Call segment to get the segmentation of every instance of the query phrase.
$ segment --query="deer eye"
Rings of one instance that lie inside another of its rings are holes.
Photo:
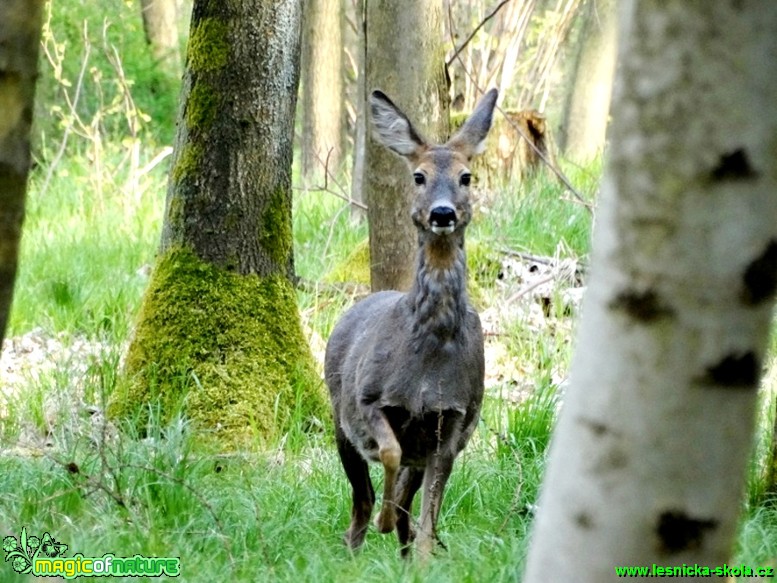
[[[466,187],[470,186],[471,180],[471,174],[467,173],[465,173],[461,175],[460,180],[460,185]]]
[[[415,174],[414,172],[414,181],[416,185],[424,185],[425,183],[425,176],[424,174],[420,172],[416,172]]]

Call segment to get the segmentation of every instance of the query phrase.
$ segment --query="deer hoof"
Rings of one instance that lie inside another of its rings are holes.
[[[354,528],[352,527],[345,531],[343,538],[343,543],[352,550],[355,550],[363,544],[367,528]]]
[[[395,529],[396,523],[396,513],[392,511],[388,511],[385,509],[381,509],[381,510],[375,519],[375,525],[378,532],[385,534],[390,533]]]

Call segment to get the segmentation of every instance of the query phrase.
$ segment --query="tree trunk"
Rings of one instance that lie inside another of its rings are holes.
[[[554,435],[524,580],[528,583],[555,581],[604,582],[618,580],[615,566],[720,565],[730,560],[754,428],[754,412],[777,283],[777,108],[777,3],[744,0],[739,3],[670,1],[647,3],[632,1],[622,3],[619,79],[613,109],[612,142],[595,234],[591,281],[586,297],[568,394]]]
[[[136,414],[158,397],[165,418],[182,406],[189,418],[223,436],[222,444],[242,444],[255,433],[267,437],[284,424],[297,406],[312,415],[326,412],[319,379],[313,371],[311,355],[302,331],[292,281],[291,167],[294,116],[299,75],[300,22],[301,0],[231,0],[220,2],[194,0],[186,70],[159,257],[141,309],[138,325],[126,359],[128,390],[111,405],[114,415]]]
[[[366,13],[365,0],[356,0],[355,21],[358,36],[356,60],[357,66],[357,78],[355,103],[356,113],[354,133],[352,177],[351,184],[351,200],[364,204],[364,168],[368,121],[367,107],[366,54]],[[351,219],[357,222],[363,221],[366,217],[366,212],[359,205],[351,205]]]
[[[303,39],[302,68],[302,152],[301,165],[303,177],[308,184],[318,181],[323,184],[325,166],[332,174],[338,174],[344,146],[343,131],[345,91],[343,74],[342,9],[341,0],[305,0],[305,21]]]
[[[421,2],[398,2],[391,0],[369,0],[366,7],[366,70],[367,92],[381,88],[427,135],[428,140],[444,142],[449,133],[449,101],[441,30],[442,8],[440,0],[429,0]],[[410,216],[412,193],[404,162],[369,136],[366,143],[364,173],[364,188],[367,205],[370,236],[371,284],[373,291],[388,289],[408,289],[411,281],[416,248],[416,231]]]
[[[572,87],[567,100],[561,137],[561,145],[567,157],[581,163],[589,162],[604,149],[615,66],[617,21],[616,17],[615,0],[590,0],[586,8],[572,83]]]
[[[169,74],[180,75],[181,61],[179,52],[178,15],[177,0],[141,0],[141,11],[147,43],[151,46],[154,56]]]
[[[0,347],[3,341],[11,308],[25,206],[27,179],[31,162],[29,137],[32,119],[42,20],[42,0],[8,0],[0,4],[0,199]]]

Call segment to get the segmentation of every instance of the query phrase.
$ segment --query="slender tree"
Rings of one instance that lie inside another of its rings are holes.
[[[342,0],[305,0],[305,21],[303,37],[302,70],[302,116],[301,163],[303,177],[308,181],[321,179],[324,175],[324,165],[331,173],[339,170],[344,148],[344,135],[343,131],[345,94],[342,32],[343,20]]]
[[[364,174],[365,154],[367,135],[367,116],[366,43],[366,0],[354,0],[354,21],[357,39],[354,59],[357,71],[356,86],[355,113],[353,136],[351,194],[351,199],[360,203],[364,203]],[[351,217],[355,222],[363,221],[366,217],[366,213],[360,205],[351,205]]]
[[[442,6],[440,0],[427,0],[420,2],[397,2],[393,0],[369,0],[366,4],[366,79],[365,90],[381,89],[411,117],[433,142],[444,142],[449,132],[449,97],[441,32]],[[373,290],[408,288],[411,282],[415,252],[417,246],[415,228],[407,218],[412,192],[403,181],[404,163],[370,136],[366,141],[363,183],[368,211],[370,236],[371,282]],[[359,98],[366,101],[366,94]]]
[[[3,340],[11,307],[25,205],[28,172],[30,168],[30,136],[42,21],[42,0],[8,0],[0,3],[0,347]]]
[[[617,22],[615,0],[590,0],[584,10],[582,26],[578,43],[572,82],[565,107],[563,129],[561,135],[561,147],[570,159],[583,163],[589,161],[604,149],[615,66]]]
[[[180,75],[181,61],[179,51],[178,16],[178,0],[140,0],[142,17],[147,41],[151,47],[155,57],[168,73]]]
[[[777,284],[777,68],[777,3],[752,0],[736,2],[639,1],[622,2],[619,25],[622,30],[609,159],[595,233],[591,275],[568,392],[552,442],[524,579],[528,583],[555,581],[602,582],[618,580],[615,566],[720,565],[730,560],[754,427],[754,410]]]
[[[125,416],[158,402],[165,418],[181,409],[198,424],[224,434],[223,442],[240,444],[253,434],[269,435],[292,414],[320,414],[325,410],[321,388],[301,326],[292,282],[291,177],[293,125],[299,74],[301,0],[194,0],[181,111],[179,117],[160,251],[126,360],[127,388],[112,402],[111,413]]]

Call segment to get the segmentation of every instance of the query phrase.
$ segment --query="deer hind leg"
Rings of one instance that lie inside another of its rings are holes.
[[[408,558],[410,551],[410,545],[415,537],[415,530],[412,525],[412,505],[414,496],[422,484],[424,472],[422,469],[410,467],[403,467],[400,471],[396,487],[396,498],[398,511],[398,515],[396,525],[397,534],[401,548],[401,557]]]
[[[376,529],[382,533],[388,533],[394,530],[397,520],[397,512],[395,500],[396,483],[402,455],[401,448],[391,427],[384,413],[378,409],[373,409],[369,414],[369,424],[378,446],[378,455],[384,469],[384,489],[381,509],[375,520]]]
[[[368,464],[356,449],[347,439],[339,428],[336,432],[336,439],[338,451],[345,472],[352,487],[353,495],[353,504],[351,514],[351,522],[344,536],[344,542],[352,549],[356,549],[363,543],[368,526],[375,500],[375,495],[372,483],[369,476]]]

